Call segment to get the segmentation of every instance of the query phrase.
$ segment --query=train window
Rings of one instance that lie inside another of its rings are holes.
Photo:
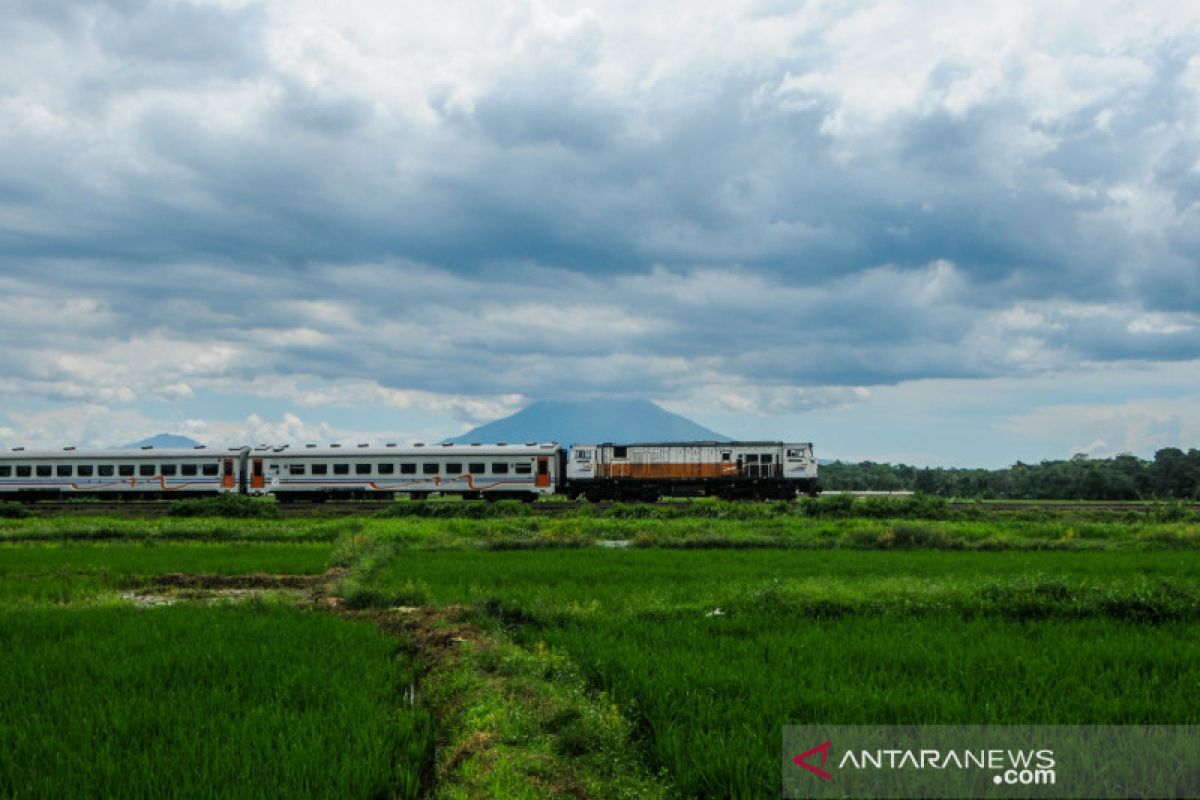
[[[0,477],[10,477],[12,473],[12,467],[8,465],[0,465]]]
[[[215,464],[204,464],[202,468],[202,475],[210,477],[216,477],[219,473],[219,465]]]
[[[526,475],[532,474],[532,467],[531,463],[519,462],[514,465],[514,473]]]
[[[401,474],[416,474],[416,463],[401,463],[399,466]]]
[[[799,449],[787,449],[786,454],[787,458],[792,459],[797,459],[802,458],[802,451]]]
[[[355,463],[355,475],[367,475],[371,474],[371,469],[372,465],[369,463]]]
[[[114,475],[114,466],[110,464],[98,465],[98,475],[101,477],[110,477]]]
[[[761,457],[761,463],[765,464],[769,464],[773,462],[773,456],[770,454],[763,454]]]
[[[379,463],[377,466],[378,473],[382,475],[389,475],[394,474],[395,466],[393,463]]]
[[[171,464],[165,464],[161,466],[161,474],[165,477],[172,477],[176,475],[177,471],[177,465]]]
[[[468,472],[473,475],[481,475],[486,473],[486,465],[483,463],[470,463],[468,466]]]
[[[36,465],[36,475],[39,477],[50,477],[52,472],[50,465]]]
[[[745,462],[749,464],[750,463],[757,463],[759,458],[758,454],[745,454]]]
[[[73,474],[73,465],[57,465],[55,471],[57,477],[71,477]]]
[[[721,459],[723,462],[727,462],[731,461],[731,451],[722,451],[721,455]]]
[[[79,477],[93,477],[94,466],[89,464],[90,465],[79,465],[77,469],[77,473]]]
[[[118,474],[122,477],[130,477],[134,475],[134,466],[131,464],[122,464],[118,466]]]
[[[155,475],[156,471],[155,465],[151,464],[142,464],[138,466],[138,474],[142,477],[151,477]]]
[[[289,474],[295,476],[302,476],[306,474],[306,465],[302,464],[289,464],[288,466]]]
[[[17,477],[30,477],[32,472],[31,466],[25,465],[20,465],[16,467],[16,473]]]
[[[427,462],[422,464],[422,473],[427,475],[439,473],[438,463]]]
[[[193,463],[191,464],[181,464],[180,469],[181,475],[187,477],[193,477],[198,475],[198,465]]]
[[[333,464],[333,475],[349,475],[349,464]]]
[[[508,474],[509,470],[509,463],[497,463],[495,462],[491,464],[491,470],[492,474]]]
[[[446,468],[445,470],[448,475],[459,475],[463,473],[462,463],[455,463],[451,462],[446,464]]]
[[[627,446],[613,446],[613,458],[627,458]]]
[[[328,475],[328,464],[312,464],[312,475]]]
[[[592,457],[592,451],[589,449],[574,450],[576,461],[590,461]]]

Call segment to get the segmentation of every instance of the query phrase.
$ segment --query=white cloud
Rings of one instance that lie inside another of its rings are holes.
[[[1178,398],[1141,398],[1119,403],[1058,404],[1041,407],[1012,419],[1005,427],[1015,433],[1056,444],[1065,450],[1108,457],[1125,451],[1146,456],[1163,447],[1184,445],[1200,441],[1200,394]]]
[[[0,52],[0,209],[0,397],[11,407],[84,409],[63,431],[85,437],[152,424],[162,402],[225,435],[320,433],[320,424],[279,418],[283,405],[317,421],[327,409],[395,412],[402,420],[437,414],[460,426],[507,413],[535,397],[639,393],[685,408],[771,416],[859,409],[892,383],[947,378],[1034,378],[1137,364],[1184,362],[1197,356],[1196,216],[1200,6],[1147,2],[849,4],[508,2],[437,5],[222,0],[126,7],[85,1],[60,11],[25,2],[0,21],[7,48]],[[209,420],[201,402],[247,396],[275,404],[254,423]],[[50,435],[37,416],[12,431]],[[1079,434],[1082,445],[1116,438]]]

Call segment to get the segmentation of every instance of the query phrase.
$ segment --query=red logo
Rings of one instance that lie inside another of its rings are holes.
[[[824,767],[828,759],[828,752],[831,745],[831,740],[816,746],[794,757],[793,762],[804,769],[809,771],[825,780],[831,780],[833,775],[821,768],[808,763],[805,759],[819,752],[821,757],[820,767]]]

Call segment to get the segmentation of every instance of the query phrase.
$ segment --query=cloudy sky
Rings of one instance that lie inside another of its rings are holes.
[[[1150,453],[1164,445],[1200,447],[1200,3],[1134,2],[511,2],[8,0],[0,28],[0,445],[115,444],[168,430],[206,441],[433,440],[545,398],[644,396],[731,436],[813,440],[821,456],[988,466],[1084,453]]]

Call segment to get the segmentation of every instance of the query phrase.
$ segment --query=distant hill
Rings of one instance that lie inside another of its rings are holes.
[[[185,436],[162,433],[137,442],[125,445],[120,449],[135,449],[149,446],[158,449],[181,448],[192,448],[201,444],[201,443]]]
[[[652,402],[644,400],[589,400],[585,401],[539,401],[510,416],[478,427],[466,433],[446,440],[455,443],[488,443],[503,442],[514,443],[555,441],[565,445],[577,443],[676,441],[731,441],[728,437],[703,427],[682,416],[666,411]]]

